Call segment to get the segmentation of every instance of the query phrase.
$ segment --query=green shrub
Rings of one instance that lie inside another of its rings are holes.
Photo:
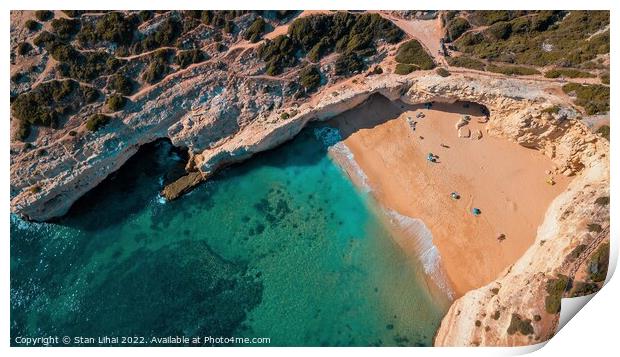
[[[573,69],[563,68],[557,68],[548,71],[544,74],[546,78],[557,78],[561,77],[574,78],[591,78],[595,76],[590,73],[577,70]]]
[[[561,299],[568,286],[569,282],[569,278],[563,275],[558,275],[558,278],[548,280],[546,286],[546,291],[548,295],[545,298],[545,308],[547,312],[551,314],[555,314],[559,312],[561,307]]]
[[[175,59],[175,63],[181,67],[181,68],[185,68],[191,64],[196,63],[203,61],[205,57],[202,51],[198,49],[191,50],[183,51],[178,52]]]
[[[415,65],[421,69],[425,70],[429,70],[435,67],[435,64],[432,58],[426,51],[422,45],[416,40],[410,40],[401,45],[398,50],[396,54],[395,59],[398,63],[409,64]]]
[[[409,64],[404,64],[400,63],[396,65],[395,69],[395,73],[401,75],[405,75],[419,69],[417,66]]]
[[[300,71],[299,76],[299,83],[305,88],[306,92],[312,92],[316,90],[320,85],[321,79],[321,75],[319,70],[317,66],[306,66]]]
[[[113,94],[107,99],[106,104],[109,109],[113,112],[119,111],[120,110],[125,106],[126,102],[126,98],[123,96],[119,94]]]
[[[25,76],[23,72],[17,72],[11,76],[10,80],[15,83],[19,83]]]
[[[152,63],[151,61],[142,74],[142,79],[148,83],[151,84],[155,83],[162,79],[165,75],[167,73],[168,69],[166,64],[160,61],[153,61]]]
[[[272,75],[281,73],[285,67],[294,66],[297,62],[296,53],[300,51],[308,56],[309,61],[316,62],[322,57],[334,51],[342,52],[343,54],[337,62],[337,73],[352,73],[359,70],[363,70],[365,66],[360,57],[370,55],[376,52],[374,45],[375,41],[383,40],[389,43],[396,43],[404,36],[404,32],[397,27],[390,21],[383,18],[377,14],[356,14],[345,12],[338,12],[334,14],[318,14],[296,19],[289,27],[287,36],[281,35],[272,40],[266,40],[259,48],[259,57],[266,62],[266,70],[268,74]]]
[[[17,46],[17,54],[22,56],[25,55],[30,52],[33,48],[28,42],[20,42]]]
[[[108,86],[110,89],[122,94],[123,95],[130,95],[133,91],[133,85],[132,80],[125,76],[120,74],[116,74],[109,79]]]
[[[80,21],[75,19],[58,18],[51,21],[51,25],[53,32],[57,34],[60,39],[67,41],[80,31]]]
[[[264,32],[266,27],[266,23],[262,17],[257,17],[248,28],[245,32],[243,36],[245,40],[249,40],[250,42],[254,43],[258,42],[261,38]]]
[[[113,11],[107,13],[98,20],[95,26],[96,37],[101,40],[116,43],[120,45],[132,44],[134,37],[134,32],[137,27],[139,21],[138,18],[132,17],[126,17],[122,13]]]
[[[160,24],[155,31],[150,33],[143,39],[134,44],[134,53],[140,53],[156,49],[160,47],[173,46],[176,40],[182,32],[183,28],[182,24],[178,19],[172,18],[168,18]]]
[[[447,77],[451,75],[451,74],[447,69],[443,68],[437,68],[436,73],[442,77]]]
[[[38,30],[40,27],[40,23],[36,22],[38,21],[31,20],[27,20],[25,23],[25,28],[32,32]]]
[[[600,245],[598,249],[594,252],[589,261],[587,269],[589,279],[594,282],[602,282],[606,279],[608,268],[609,262],[610,246],[608,242]]]
[[[505,10],[480,10],[476,11],[473,11],[470,16],[470,20],[477,26],[489,26],[497,22],[502,21],[508,21],[514,16],[513,12]]]
[[[541,73],[537,70],[532,68],[519,66],[505,66],[487,65],[486,70],[490,72],[499,73],[510,76],[517,75],[534,75]]]
[[[290,118],[290,116],[287,112],[283,112],[280,116],[280,117],[282,120],[286,120]]]
[[[610,83],[610,76],[609,72],[608,72],[601,74],[600,78],[601,82],[601,83],[609,85]]]
[[[107,116],[99,113],[98,114],[94,114],[87,120],[86,124],[86,128],[90,131],[94,132],[109,123],[110,119],[111,118]]]
[[[601,54],[609,53],[609,32],[605,31],[594,36],[591,35],[606,27],[609,22],[609,11],[535,11],[523,16],[524,12],[506,12],[489,22],[493,22],[492,26],[481,32],[469,32],[454,42],[458,50],[473,57],[517,64],[524,64],[540,66],[555,65],[565,67],[574,67],[592,60]],[[473,12],[470,20],[478,16],[480,12]]]
[[[63,13],[69,17],[73,18],[81,16],[85,11],[83,10],[61,10]]]
[[[66,62],[61,63],[59,67],[60,72],[63,76],[78,79],[78,80],[88,82],[102,75],[109,75],[115,73],[122,66],[123,62],[103,51],[97,51],[93,52],[88,52],[80,53],[78,52],[76,56],[68,58]]]
[[[453,41],[460,37],[463,33],[470,29],[471,27],[470,23],[465,19],[461,17],[456,17],[449,22],[446,28],[446,37],[449,42]]]
[[[82,91],[78,83],[72,80],[66,80],[64,81],[51,81],[42,84],[30,91],[21,94],[11,103],[11,109],[13,116],[21,122],[23,126],[28,127],[32,125],[51,127],[56,127],[59,113],[65,113],[68,109],[67,104],[77,102],[84,100]]]
[[[592,115],[609,111],[609,104],[610,98],[609,87],[602,85],[583,85],[575,83],[568,83],[562,87],[563,91],[569,95],[574,93],[576,97],[575,103],[580,106],[583,107],[588,115]]]
[[[480,71],[484,71],[486,65],[482,62],[465,56],[460,56],[458,57],[448,57],[447,59],[450,66],[460,67],[472,69]]]
[[[608,141],[610,140],[610,127],[607,125],[602,125],[597,131],[598,135],[599,134]]]
[[[511,23],[502,21],[495,23],[486,29],[484,33],[491,36],[495,40],[504,40],[509,38],[512,32],[512,27]]]
[[[335,63],[335,73],[338,75],[348,75],[361,72],[365,69],[365,64],[363,60],[359,56],[354,53],[344,53],[338,57]]]
[[[512,315],[510,324],[507,330],[508,335],[512,335],[518,332],[525,336],[535,333],[530,319],[523,319],[519,314],[513,313]]]
[[[287,35],[281,35],[271,40],[267,40],[259,47],[258,52],[259,57],[267,63],[267,74],[274,75],[281,73],[285,67],[294,65],[297,60],[295,56],[296,48],[292,40]]]
[[[542,113],[555,114],[559,113],[560,109],[560,106],[556,105],[550,107],[548,107],[544,109],[541,111]]]
[[[58,41],[56,36],[50,32],[44,31],[39,34],[33,39],[33,44],[38,47],[44,47],[48,48],[49,47],[53,44]]]
[[[575,283],[570,296],[573,297],[584,296],[593,294],[599,291],[600,289],[599,285],[595,283],[590,283],[579,281],[575,282]]]
[[[53,18],[54,17],[54,13],[52,11],[46,10],[38,10],[36,11],[35,12],[35,17],[40,21],[44,22],[49,20]]]

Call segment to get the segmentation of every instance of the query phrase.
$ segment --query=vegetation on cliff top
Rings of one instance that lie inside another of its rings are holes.
[[[609,53],[609,31],[598,32],[609,24],[609,11],[545,11],[523,12],[500,11],[486,12],[476,11],[470,13],[468,17],[470,21],[477,25],[490,26],[481,30],[474,29],[460,36],[454,42],[457,49],[473,57],[512,63],[544,66],[553,64],[561,66],[578,66],[594,59],[601,54]],[[447,35],[449,41],[451,36]]]
[[[98,92],[92,88],[79,85],[76,81],[70,80],[59,81],[55,80],[40,85],[34,89],[18,96],[13,102],[11,106],[12,115],[19,121],[19,129],[15,136],[19,140],[23,140],[29,135],[31,125],[55,128],[59,126],[59,119],[67,114],[76,110],[85,103],[91,102],[97,98]]]
[[[418,41],[414,39],[404,43],[399,47],[395,57],[395,60],[399,63],[413,65],[423,70],[429,70],[434,68],[435,64],[432,58]]]
[[[281,35],[272,40],[268,40],[260,46],[258,53],[260,58],[266,62],[267,73],[271,75],[279,74],[287,67],[295,65],[299,59],[295,56],[299,52],[310,60],[316,62],[326,55],[335,51],[341,54],[341,58],[337,64],[337,72],[343,74],[356,72],[366,67],[363,58],[376,52],[375,43],[381,40],[391,43],[396,43],[403,37],[404,33],[390,21],[383,18],[377,14],[354,14],[346,12],[339,12],[335,14],[319,14],[297,19],[290,24],[287,35]]]
[[[610,91],[608,86],[600,85],[585,85],[574,83],[568,83],[561,88],[566,94],[575,96],[575,103],[580,106],[583,107],[588,115],[592,115],[609,111],[610,101]]]

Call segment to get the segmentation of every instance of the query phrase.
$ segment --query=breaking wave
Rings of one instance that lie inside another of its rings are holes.
[[[434,244],[432,234],[422,220],[402,215],[392,210],[384,210],[392,223],[397,225],[411,239],[415,240],[414,247],[422,264],[424,271],[439,288],[446,293],[452,301],[454,298],[454,293],[449,284],[441,265],[441,259],[440,252]]]
[[[361,187],[364,192],[370,192],[371,190],[367,177],[355,159],[353,152],[342,142],[342,138],[339,129],[327,126],[314,129],[314,134],[317,139],[322,142],[324,147],[326,147],[328,151],[344,161],[344,163],[347,167],[348,171],[355,176]]]

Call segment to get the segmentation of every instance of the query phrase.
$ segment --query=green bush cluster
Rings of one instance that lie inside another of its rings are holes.
[[[33,31],[35,31],[39,29],[41,25],[36,21],[30,19],[25,22],[25,28],[32,32]]]
[[[600,77],[601,83],[609,85],[610,83],[610,76],[609,72],[602,73]]]
[[[305,67],[300,71],[299,76],[299,83],[305,88],[306,92],[312,92],[316,90],[320,85],[321,79],[321,75],[318,66],[309,65]]]
[[[22,56],[25,55],[30,52],[33,48],[28,42],[20,42],[17,46],[17,54]]]
[[[103,51],[91,51],[82,53],[76,50],[70,45],[61,40],[54,34],[44,31],[33,40],[34,44],[39,47],[45,47],[52,57],[60,62],[59,71],[63,76],[77,79],[81,81],[90,81],[102,75],[106,75],[114,73],[122,65],[122,61],[114,57]]]
[[[470,29],[471,27],[470,23],[464,18],[460,17],[455,17],[447,24],[446,29],[446,37],[449,42],[453,41],[460,37],[463,33]]]
[[[108,82],[108,88],[123,95],[130,95],[133,91],[134,86],[131,79],[121,74],[116,74],[111,77]]]
[[[588,262],[587,273],[588,271],[588,279],[594,282],[602,282],[606,279],[608,268],[609,262],[610,246],[608,242],[600,245],[598,249],[593,253]]]
[[[175,63],[181,67],[181,68],[185,68],[191,64],[198,63],[204,60],[205,56],[203,52],[199,49],[193,49],[191,50],[181,51],[177,53],[175,59]]]
[[[549,107],[548,107],[542,110],[541,112],[544,113],[553,114],[557,114],[560,110],[561,109],[560,106],[556,105],[554,105]]]
[[[52,20],[51,25],[53,31],[61,40],[65,41],[69,40],[80,31],[80,20],[74,19],[59,18]]]
[[[510,76],[517,75],[534,75],[541,73],[537,70],[533,68],[519,66],[507,66],[487,65],[486,70],[490,72],[499,73]]]
[[[591,36],[609,23],[609,11],[533,11],[524,16],[519,12],[505,12],[484,23],[492,25],[481,31],[469,32],[455,41],[457,49],[474,57],[518,64],[525,64],[541,66],[554,65],[574,67],[592,60],[601,54],[609,53],[609,35],[608,31]],[[471,13],[470,20],[479,15],[479,11]]]
[[[91,116],[90,116],[86,123],[86,128],[90,131],[94,132],[109,123],[110,119],[110,117],[103,114],[98,113]]]
[[[64,14],[72,18],[79,17],[86,11],[84,10],[61,10]]]
[[[398,63],[395,68],[395,73],[401,75],[406,75],[414,71],[419,69],[416,65]]]
[[[54,17],[54,13],[52,11],[46,10],[38,10],[36,11],[35,12],[35,17],[40,21],[44,22],[49,20],[53,18]]]
[[[609,87],[602,85],[583,85],[575,83],[568,83],[562,87],[563,91],[568,94],[575,93],[576,97],[575,102],[579,106],[583,107],[588,115],[592,115],[609,111],[610,95]]]
[[[261,38],[266,28],[266,23],[262,17],[257,17],[248,28],[245,32],[243,36],[245,40],[249,40],[250,42],[254,43],[258,42]]]
[[[551,314],[555,314],[559,312],[561,307],[561,299],[564,293],[569,285],[569,278],[563,275],[559,275],[558,278],[548,280],[546,286],[546,291],[548,295],[545,298],[545,308],[547,312]]]
[[[126,98],[123,96],[119,94],[113,94],[107,99],[106,103],[107,107],[113,112],[115,112],[121,109],[125,106],[126,102]]]
[[[428,54],[424,48],[418,41],[414,39],[406,42],[399,47],[395,57],[395,59],[398,63],[409,64],[414,65],[423,70],[429,70],[434,68],[435,64],[432,57]]]
[[[531,319],[526,319],[522,318],[519,314],[513,313],[511,317],[510,325],[507,329],[507,334],[512,335],[518,332],[525,336],[535,333],[533,327],[531,323]]]
[[[233,20],[250,12],[245,10],[215,10],[217,11],[209,10],[203,11],[194,11],[192,16],[196,18],[200,18],[205,24],[213,26],[217,28],[223,29],[226,25],[227,22]]]
[[[376,14],[354,14],[346,12],[339,12],[335,14],[323,14],[313,15],[298,19],[292,22],[288,30],[288,34],[277,37],[273,41],[267,40],[259,49],[259,57],[267,63],[267,72],[271,74],[277,74],[282,72],[283,68],[294,65],[298,59],[294,55],[299,51],[307,56],[311,61],[316,62],[322,57],[334,51],[342,53],[336,65],[341,73],[352,73],[365,68],[365,64],[359,57],[367,56],[375,51],[374,45],[375,41],[384,40],[389,43],[397,43],[405,34],[391,22]]]
[[[174,51],[169,49],[161,49],[154,52],[151,56],[150,61],[147,66],[144,70],[142,74],[142,79],[148,83],[151,84],[158,82],[160,80],[168,73],[169,69],[168,64],[171,56],[173,55]]]
[[[588,72],[580,71],[575,69],[565,68],[556,68],[545,72],[545,78],[557,78],[561,77],[574,78],[591,78],[595,76]]]
[[[50,127],[54,128],[57,127],[59,117],[75,109],[74,104],[81,102],[87,102],[92,100],[93,96],[97,96],[98,92],[94,88],[80,86],[76,81],[71,80],[53,81],[43,83],[32,90],[21,94],[15,98],[11,105],[11,109],[12,115],[20,122],[20,128],[17,137],[20,141],[29,135],[31,125]]]
[[[523,11],[497,10],[480,10],[478,11],[473,11],[469,14],[469,18],[471,22],[477,26],[489,26],[501,21],[508,21],[513,19],[516,17],[525,15],[529,12]]]
[[[340,55],[335,62],[335,74],[340,75],[348,75],[361,72],[365,69],[365,64],[362,58],[353,52],[347,52]]]
[[[608,141],[610,140],[610,127],[607,125],[602,125],[597,131],[598,135],[599,134]]]
[[[442,67],[436,69],[436,73],[442,77],[447,77],[451,75],[451,73],[446,69]]]
[[[465,56],[460,56],[458,57],[447,57],[447,60],[450,66],[460,67],[477,70],[484,71],[485,67],[484,63],[478,60]]]
[[[159,25],[157,29],[149,34],[143,39],[134,43],[133,48],[133,53],[140,53],[156,49],[160,47],[169,46],[173,46],[177,38],[181,35],[183,27],[181,22],[178,19],[170,17],[165,20]]]

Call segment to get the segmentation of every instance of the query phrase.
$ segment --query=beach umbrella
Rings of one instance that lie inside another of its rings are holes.
[[[481,214],[481,210],[478,208],[473,208],[472,211],[473,214],[477,216]]]

